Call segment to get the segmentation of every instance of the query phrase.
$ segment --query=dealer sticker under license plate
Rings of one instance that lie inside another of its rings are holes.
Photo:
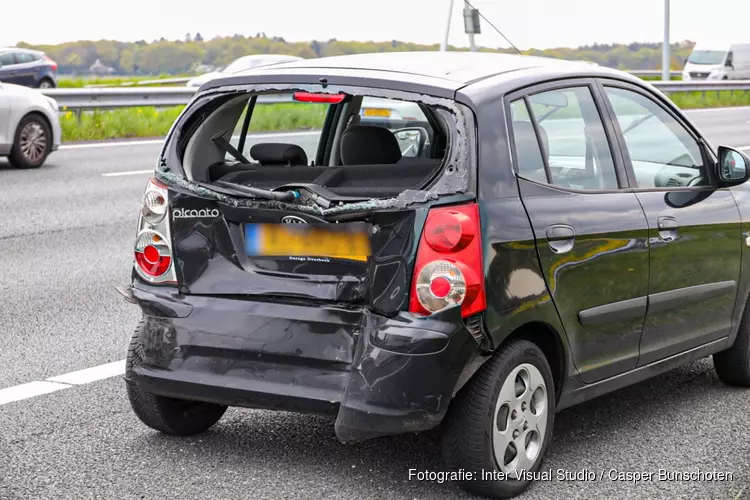
[[[366,261],[371,254],[371,243],[370,239],[371,229],[369,224],[356,223],[352,224],[245,224],[245,245],[248,256],[274,257],[283,256],[325,257],[330,258]]]

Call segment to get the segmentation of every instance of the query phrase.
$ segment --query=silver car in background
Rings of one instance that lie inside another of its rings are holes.
[[[45,162],[49,154],[59,148],[62,136],[58,111],[59,107],[55,100],[34,89],[12,84],[0,83],[0,157],[7,156],[10,164],[18,168],[38,168]]]
[[[189,87],[198,87],[213,79],[231,76],[251,69],[268,65],[295,61],[304,59],[296,56],[273,54],[258,54],[240,57],[225,67],[217,71],[201,75],[188,81],[186,85]]]

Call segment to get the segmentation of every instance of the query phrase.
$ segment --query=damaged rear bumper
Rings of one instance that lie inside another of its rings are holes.
[[[479,352],[478,345],[464,325],[457,307],[428,318],[420,318],[404,312],[390,319],[363,308],[327,306],[316,304],[270,302],[217,297],[178,295],[175,289],[140,285],[118,289],[128,300],[139,305],[144,313],[144,325],[139,334],[143,363],[133,368],[126,377],[147,392],[169,397],[210,402],[224,405],[337,415],[335,426],[336,437],[343,442],[355,442],[387,435],[428,430],[438,425],[444,417],[454,390],[470,359]]]

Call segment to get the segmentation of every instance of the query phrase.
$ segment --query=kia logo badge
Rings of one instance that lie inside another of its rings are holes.
[[[295,216],[286,216],[281,219],[281,223],[286,224],[306,224],[307,222],[303,219],[299,217]]]

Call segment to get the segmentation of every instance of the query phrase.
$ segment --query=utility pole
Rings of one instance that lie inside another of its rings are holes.
[[[470,49],[472,52],[476,52],[476,47],[474,37],[475,34],[481,34],[479,11],[470,7],[466,2],[465,4],[463,13],[464,15],[464,21],[465,31],[469,37]]]
[[[662,78],[665,82],[671,80],[671,56],[670,51],[671,47],[670,40],[670,0],[664,0],[664,32],[662,69]]]
[[[449,0],[449,5],[445,31],[443,41],[442,40],[440,51],[447,51],[451,21],[454,2],[454,0]]]

